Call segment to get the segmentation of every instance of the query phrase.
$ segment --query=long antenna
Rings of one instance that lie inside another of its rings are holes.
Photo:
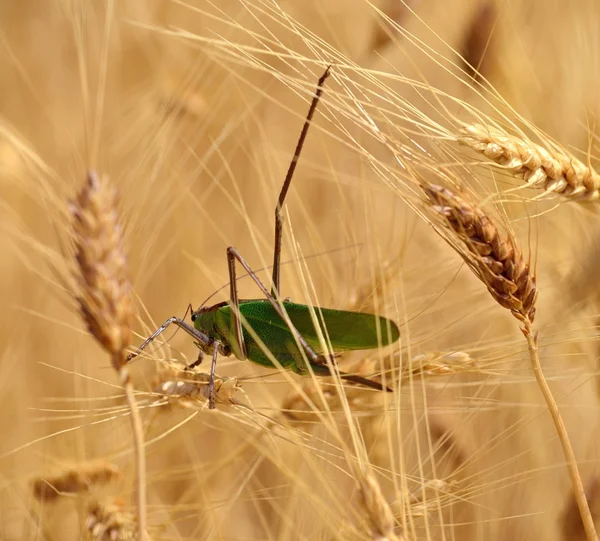
[[[271,296],[278,298],[280,287],[280,265],[283,225],[282,207],[284,202],[300,156],[311,122],[313,116],[323,91],[323,85],[330,73],[331,66],[328,66],[318,82],[316,92],[311,103],[306,119],[296,146],[295,152],[287,172],[278,200],[275,211],[275,234],[274,245],[273,268]]]

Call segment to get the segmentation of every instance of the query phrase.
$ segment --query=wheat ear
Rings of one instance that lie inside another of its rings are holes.
[[[62,495],[83,494],[88,493],[93,486],[104,485],[121,478],[121,471],[116,465],[110,464],[83,464],[76,467],[67,469],[53,475],[45,475],[36,477],[32,481],[32,489],[34,497],[39,501],[48,502],[53,502],[59,499]]]
[[[90,172],[85,185],[70,206],[77,269],[73,272],[76,285],[75,297],[79,305],[81,316],[89,331],[110,355],[112,364],[119,375],[125,390],[131,414],[137,474],[137,505],[140,539],[144,539],[146,528],[146,506],[145,460],[142,424],[132,384],[125,366],[126,350],[130,344],[133,315],[131,287],[127,277],[127,268],[123,245],[122,230],[119,223],[116,207],[116,192],[106,181],[99,178],[97,174]]]
[[[133,515],[123,510],[119,504],[115,503],[108,503],[92,502],[87,509],[87,514],[85,522],[85,528],[88,541],[133,541],[137,535],[139,527],[136,523]]]
[[[536,282],[527,262],[518,249],[512,237],[501,233],[495,225],[493,220],[483,211],[447,189],[436,185],[431,184],[423,187],[432,207],[437,214],[443,217],[446,224],[459,241],[459,245],[452,244],[479,278],[485,284],[493,298],[504,307],[509,309],[521,321],[528,320],[533,323],[535,315],[535,303],[537,296]]]
[[[496,226],[493,219],[482,210],[448,189],[435,185],[423,184],[422,188],[427,196],[430,207],[443,221],[451,233],[444,236],[486,286],[491,295],[504,307],[510,309],[512,313],[522,324],[521,329],[527,341],[529,355],[536,381],[545,400],[554,423],[565,456],[573,490],[588,540],[598,540],[593,519],[586,497],[573,450],[566,429],[555,400],[543,374],[538,352],[539,333],[533,331],[532,325],[535,313],[535,305],[537,294],[535,278],[511,234],[501,232]]]
[[[404,537],[399,537],[395,532],[395,521],[393,513],[388,503],[382,494],[380,486],[375,477],[371,472],[367,471],[358,476],[360,502],[369,526],[370,533],[372,541],[404,541]]]
[[[472,124],[464,127],[459,131],[458,142],[467,146],[526,181],[527,185],[543,190],[543,195],[556,193],[573,200],[584,201],[597,201],[600,197],[600,174],[563,150],[556,147],[549,150],[525,138],[511,135],[495,127]]]
[[[160,396],[157,401],[169,405],[178,405],[185,408],[202,408],[207,407],[210,399],[209,388],[210,374],[197,372],[189,370],[179,370],[169,366],[158,373],[152,386],[153,393]],[[214,380],[214,392],[215,404],[221,406],[229,406],[239,404],[234,396],[241,387],[238,383],[237,378],[229,378],[216,376]]]
[[[453,352],[430,352],[413,356],[405,365],[402,370],[400,377],[400,385],[408,384],[411,380],[421,377],[449,376],[464,373],[477,372],[479,369],[476,362],[472,359],[468,353],[459,351]]]

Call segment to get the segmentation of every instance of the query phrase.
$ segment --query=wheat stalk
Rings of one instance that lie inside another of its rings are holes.
[[[562,514],[561,520],[562,530],[562,536],[565,541],[577,541],[585,538],[585,530],[578,509],[577,503],[571,492],[568,496],[567,504]],[[600,519],[600,479],[596,474],[587,483],[586,495],[592,514],[595,519]]]
[[[38,476],[32,480],[32,489],[34,497],[39,501],[48,502],[53,502],[63,495],[88,493],[93,486],[107,484],[121,478],[121,471],[116,465],[110,464],[85,464],[80,465],[76,468],[70,468],[57,474],[51,475]]]
[[[73,220],[73,238],[77,267],[73,274],[76,284],[75,298],[78,302],[81,316],[89,331],[110,355],[112,364],[119,375],[125,390],[131,414],[137,474],[137,503],[140,538],[145,535],[146,517],[146,506],[145,460],[142,424],[131,381],[125,366],[126,350],[130,344],[133,313],[131,287],[127,277],[127,266],[123,246],[122,230],[119,223],[116,207],[116,191],[93,172],[89,172],[86,184],[79,193],[77,199],[71,202],[70,209]]]
[[[467,146],[526,181],[527,185],[543,190],[543,195],[555,193],[574,200],[583,201],[597,201],[600,197],[600,175],[592,168],[555,146],[549,150],[525,138],[511,135],[495,127],[477,124],[463,126],[458,135],[458,142]]]
[[[451,232],[450,238],[445,237],[454,249],[462,256],[473,271],[486,286],[492,297],[504,307],[510,309],[512,313],[522,324],[521,330],[526,338],[531,365],[539,388],[546,402],[557,432],[567,464],[573,491],[585,529],[589,541],[598,539],[593,520],[583,487],[576,460],[566,429],[555,400],[543,374],[538,351],[539,333],[533,331],[532,323],[534,318],[537,293],[535,278],[511,234],[501,232],[496,226],[492,217],[462,197],[445,188],[436,185],[422,184],[422,188],[427,196],[429,205]]]

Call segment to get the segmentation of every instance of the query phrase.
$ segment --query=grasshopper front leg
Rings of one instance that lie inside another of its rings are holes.
[[[173,316],[165,321],[156,331],[141,344],[135,352],[129,354],[126,359],[127,363],[137,356],[161,334],[172,324],[177,326],[196,339],[197,343],[208,347],[213,341],[206,335],[176,316]]]

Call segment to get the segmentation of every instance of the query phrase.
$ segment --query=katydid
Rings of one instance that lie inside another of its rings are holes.
[[[170,317],[128,357],[128,361],[137,355],[172,324],[181,328],[194,338],[200,350],[198,358],[189,368],[199,365],[205,353],[212,355],[209,385],[209,409],[215,408],[214,383],[217,355],[228,356],[232,354],[240,360],[248,360],[266,367],[276,367],[269,357],[273,356],[282,366],[302,375],[309,373],[307,362],[316,376],[332,376],[315,326],[315,322],[329,338],[334,351],[371,349],[396,342],[400,335],[397,325],[391,320],[371,314],[314,307],[314,316],[309,306],[294,303],[287,299],[279,302],[280,284],[280,261],[283,227],[282,209],[310,124],[323,90],[323,85],[330,72],[329,66],[320,78],[275,208],[275,232],[272,283],[272,291],[268,290],[234,247],[226,248],[229,273],[230,299],[212,306],[199,308],[191,313],[192,325],[177,317]],[[236,260],[242,266],[264,295],[264,299],[243,300],[238,298],[236,275]],[[377,382],[358,376],[339,372],[342,379],[379,390],[392,391]]]

